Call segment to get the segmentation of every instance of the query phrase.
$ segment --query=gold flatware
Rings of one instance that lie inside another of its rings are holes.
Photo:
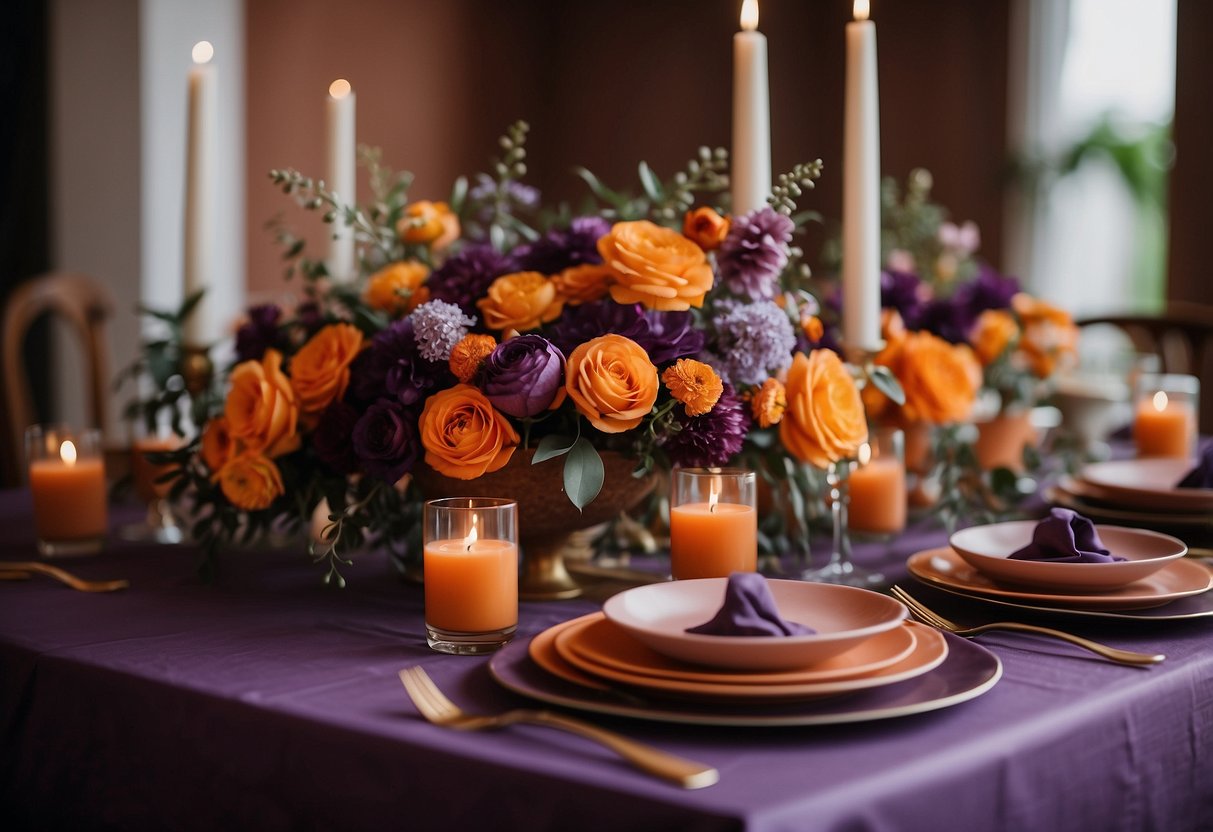
[[[1160,663],[1165,659],[1165,655],[1140,653],[1112,647],[1059,630],[1018,622],[994,622],[971,627],[964,627],[932,611],[899,587],[893,585],[891,592],[893,596],[904,603],[914,617],[926,624],[962,636],[974,636],[993,630],[1015,631],[1047,636],[1059,639],[1083,648],[1115,662],[1136,666],[1142,666]]]
[[[477,715],[466,713],[440,691],[426,672],[419,665],[399,670],[399,675],[408,695],[423,718],[432,723],[457,730],[474,731],[502,728],[521,723],[541,725],[565,730],[601,744],[613,750],[638,769],[689,789],[698,789],[713,785],[720,777],[715,768],[667,753],[582,721],[547,710],[516,709],[495,715]]]
[[[39,573],[56,579],[76,590],[84,592],[108,592],[129,588],[129,581],[125,579],[98,581],[82,579],[60,568],[37,562],[22,562],[0,561],[0,580],[17,580],[28,578],[30,573]]]

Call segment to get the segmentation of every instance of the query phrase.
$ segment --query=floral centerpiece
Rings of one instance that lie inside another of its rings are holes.
[[[416,556],[423,473],[470,482],[500,471],[525,452],[535,464],[563,456],[563,493],[579,510],[593,503],[604,482],[603,453],[631,458],[636,475],[676,465],[719,467],[745,453],[782,473],[787,455],[819,467],[855,453],[868,431],[855,379],[835,352],[819,347],[823,332],[794,237],[801,220],[796,201],[822,172],[818,161],[781,176],[768,205],[737,218],[723,212],[726,154],[706,149],[666,182],[641,162],[639,197],[616,192],[582,169],[597,208],[577,215],[560,206],[541,215],[539,195],[524,183],[526,125],[518,123],[501,138],[502,154],[489,173],[457,181],[445,202],[413,198],[410,176],[385,169],[375,152],[363,152],[374,200],[366,206],[343,204],[320,183],[291,170],[271,171],[272,182],[302,206],[355,229],[363,277],[351,283],[335,283],[292,233],[279,228],[289,274],[303,277],[304,300],[290,308],[274,305],[253,308],[236,336],[236,361],[197,441],[179,456],[178,494],[191,489],[196,509],[195,536],[210,546],[278,524],[305,526],[319,506],[327,521],[312,554],[329,566],[326,579],[342,583],[338,568],[369,536]]]

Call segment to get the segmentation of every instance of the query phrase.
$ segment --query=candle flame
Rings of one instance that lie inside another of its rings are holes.
[[[1162,412],[1166,410],[1168,405],[1168,397],[1165,391],[1159,391],[1154,394],[1152,401],[1153,406],[1158,412]]]
[[[716,481],[713,481],[710,486],[708,505],[709,512],[714,513],[716,509],[719,498],[719,492],[717,486]]]
[[[756,31],[759,20],[759,8],[757,0],[744,0],[741,8],[740,17],[740,25],[743,31]]]
[[[351,91],[351,86],[347,79],[336,79],[331,84],[329,88],[329,93],[331,97],[338,100],[343,99],[349,95]]]
[[[77,460],[77,450],[73,442],[69,440],[65,440],[61,445],[59,451],[61,459],[67,466],[73,466]]]
[[[873,456],[872,448],[871,444],[865,442],[859,447],[857,454],[857,460],[860,466],[866,466],[871,460]]]
[[[197,42],[192,48],[191,56],[195,64],[206,64],[213,58],[214,52],[213,45],[208,41],[204,41]]]
[[[471,527],[469,532],[465,538],[464,543],[466,551],[470,552],[473,546],[478,539],[478,514],[472,514]]]
[[[865,21],[869,19],[870,11],[870,0],[854,0],[853,11],[854,19],[858,21]]]

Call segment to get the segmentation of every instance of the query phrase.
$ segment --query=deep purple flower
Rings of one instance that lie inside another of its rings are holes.
[[[476,314],[475,302],[486,294],[488,288],[497,277],[519,270],[516,262],[512,257],[499,253],[489,245],[474,245],[465,248],[449,258],[431,274],[426,284],[430,289],[433,298],[455,304],[469,314]]]
[[[357,470],[358,461],[354,452],[352,433],[359,416],[357,409],[345,402],[335,401],[322,412],[312,436],[312,445],[317,456],[324,465],[336,474],[347,475]]]
[[[406,318],[394,322],[374,337],[369,348],[357,358],[351,368],[351,391],[355,397],[365,402],[372,402],[384,396],[395,397],[402,405],[411,406],[420,403],[431,390],[454,383],[446,362],[430,362],[422,357],[419,350],[412,321]]]
[[[602,263],[602,259],[597,249],[597,240],[610,231],[610,223],[597,216],[574,217],[567,228],[555,228],[550,230],[540,239],[516,248],[514,255],[518,261],[520,270],[537,271],[547,275],[553,275],[573,266]]]
[[[761,301],[756,303],[719,303],[718,307],[726,311],[713,322],[715,334],[710,346],[709,362],[721,375],[723,379],[734,384],[759,384],[770,375],[791,363],[792,353],[796,346],[796,335],[787,314],[772,301]]]
[[[961,284],[950,297],[936,299],[926,305],[919,320],[913,325],[907,319],[907,326],[913,329],[925,329],[953,343],[962,343],[966,341],[979,315],[986,310],[1008,308],[1014,295],[1020,291],[1019,282],[1014,278],[1001,275],[983,263],[976,277],[972,280]]]
[[[618,334],[633,340],[647,352],[654,364],[661,365],[682,357],[694,356],[703,348],[705,341],[704,333],[694,328],[691,312],[666,312],[646,311],[640,304],[618,304],[608,299],[566,308],[550,331],[552,342],[566,355],[583,343],[608,333]]]
[[[365,473],[391,484],[395,483],[410,470],[418,457],[420,445],[417,434],[417,419],[415,414],[395,401],[384,399],[371,405],[358,420],[352,431],[353,447]]]
[[[272,348],[282,350],[286,343],[286,338],[279,326],[282,310],[274,303],[252,307],[247,312],[248,321],[238,328],[235,338],[235,349],[238,361],[261,360],[266,350]]]
[[[912,330],[919,329],[927,305],[930,300],[930,288],[916,275],[908,272],[890,270],[881,272],[881,308],[892,308],[899,312],[907,327]]]
[[[527,334],[506,341],[497,346],[485,361],[482,371],[481,389],[494,407],[506,414],[519,418],[534,417],[548,409],[565,383],[565,357],[551,342],[539,335]]]
[[[673,413],[680,430],[662,436],[660,444],[674,465],[705,467],[726,465],[740,450],[750,425],[749,410],[730,384],[725,383],[722,395],[711,411],[699,416],[687,416],[682,408],[675,408]]]
[[[320,304],[313,300],[300,302],[296,309],[296,320],[305,330],[309,337],[317,332],[326,325],[326,319]]]
[[[790,218],[778,213],[768,206],[763,206],[735,220],[726,238],[717,253],[717,261],[720,278],[732,293],[755,300],[771,298],[777,293],[779,276],[787,264],[794,225]]]

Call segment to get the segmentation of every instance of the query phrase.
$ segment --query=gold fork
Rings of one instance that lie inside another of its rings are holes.
[[[1053,637],[1083,648],[1113,661],[1134,666],[1142,666],[1160,663],[1166,658],[1164,654],[1147,654],[1111,647],[1064,631],[1018,622],[994,622],[971,627],[964,627],[932,611],[899,587],[894,585],[891,590],[892,595],[906,605],[913,616],[927,625],[962,636],[974,636],[993,630],[1002,630],[1022,632]]]
[[[546,710],[515,709],[498,715],[475,715],[466,713],[440,691],[422,667],[414,666],[399,671],[399,676],[410,698],[423,718],[432,723],[457,730],[475,731],[501,728],[520,723],[536,724],[565,730],[601,744],[613,750],[638,769],[689,789],[705,788],[717,782],[720,776],[715,768],[667,753],[582,721]]]
[[[55,578],[73,589],[84,592],[108,592],[128,588],[130,582],[125,579],[102,581],[85,580],[57,567],[37,562],[0,561],[0,580],[21,580],[29,577],[29,572],[35,572]]]

